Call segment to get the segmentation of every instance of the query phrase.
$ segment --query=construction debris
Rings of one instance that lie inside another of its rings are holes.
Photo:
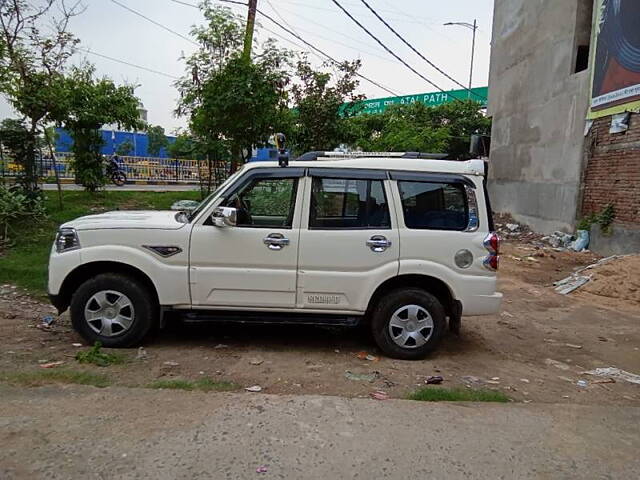
[[[583,374],[590,375],[606,377],[614,379],[619,379],[624,380],[630,383],[640,384],[640,375],[634,374],[620,369],[615,367],[604,367],[598,368],[589,371],[583,372]]]

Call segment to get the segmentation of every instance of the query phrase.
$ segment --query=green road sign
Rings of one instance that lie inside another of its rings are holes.
[[[409,104],[419,102],[423,103],[428,106],[436,106],[454,101],[457,99],[463,100],[470,99],[477,101],[486,107],[488,95],[488,87],[471,88],[472,94],[463,89],[444,92],[435,92],[425,93],[395,97],[390,97],[375,99],[368,99],[363,101],[364,107],[358,114],[371,114],[380,113],[386,110],[390,105],[401,104]],[[342,107],[346,107],[345,103]]]

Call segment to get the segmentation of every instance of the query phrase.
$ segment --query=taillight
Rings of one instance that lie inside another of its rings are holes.
[[[489,254],[483,261],[483,265],[488,269],[492,271],[497,271],[499,266],[499,256],[494,254]]]
[[[497,271],[499,266],[499,255],[500,239],[496,232],[490,232],[485,239],[483,243],[489,254],[483,261],[483,265],[488,269],[492,271]]]
[[[485,248],[492,254],[497,255],[499,254],[500,239],[497,233],[493,232],[488,234],[483,243]]]

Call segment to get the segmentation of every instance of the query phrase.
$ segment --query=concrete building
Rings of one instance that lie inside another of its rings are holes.
[[[626,112],[637,112],[640,108],[640,65],[634,64],[640,56],[622,56],[630,51],[640,54],[640,3],[632,0],[495,0],[488,113],[493,117],[490,183],[493,204],[495,211],[511,213],[516,220],[526,223],[535,230],[546,233],[556,230],[573,231],[578,220],[612,205],[615,212],[613,234],[603,239],[594,231],[595,244],[604,252],[640,249],[640,116],[634,113],[627,114],[627,129],[615,134],[610,124]]]

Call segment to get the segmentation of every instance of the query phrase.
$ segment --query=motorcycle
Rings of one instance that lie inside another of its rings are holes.
[[[106,172],[107,177],[111,180],[114,185],[119,186],[123,186],[127,182],[127,178],[125,173],[120,167],[118,160],[118,156],[114,154],[107,163]]]

